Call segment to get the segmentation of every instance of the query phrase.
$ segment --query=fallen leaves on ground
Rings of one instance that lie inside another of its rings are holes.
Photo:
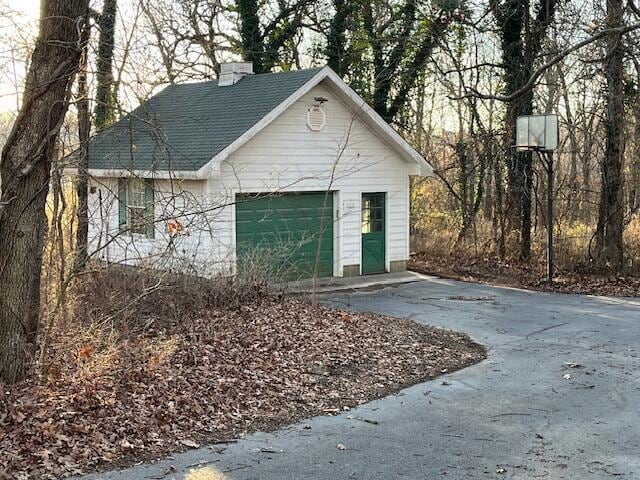
[[[438,275],[442,277],[465,281],[471,281],[504,286],[560,293],[584,294],[619,297],[640,297],[640,277],[597,273],[588,271],[573,271],[557,270],[553,283],[548,281],[544,262],[524,263],[503,261],[495,257],[478,258],[470,255],[461,255],[441,256],[422,254],[415,254],[409,262],[409,268],[419,273]]]
[[[145,327],[128,330],[124,324],[109,333],[105,342],[104,323],[94,321],[89,329],[79,318],[60,328],[53,340],[48,379],[32,378],[18,385],[3,387],[0,403],[0,478],[25,479],[55,478],[122,466],[211,442],[234,438],[244,432],[278,427],[284,423],[330,411],[338,412],[417,382],[476,362],[485,357],[484,349],[460,334],[419,325],[414,322],[314,305],[299,299],[268,296],[230,308],[189,311],[181,307],[180,318],[153,317],[164,308],[145,305],[143,311],[126,314]],[[77,301],[90,303],[111,293],[89,291]],[[85,303],[80,311],[91,311]]]

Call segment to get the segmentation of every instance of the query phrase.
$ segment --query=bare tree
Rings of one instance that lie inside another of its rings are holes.
[[[617,270],[622,267],[624,255],[623,244],[624,214],[623,176],[624,128],[624,70],[623,61],[624,53],[623,36],[619,33],[613,33],[607,36],[604,66],[607,88],[606,133],[606,142],[605,157],[602,166],[602,184],[599,208],[598,223],[596,234],[597,258],[600,265]],[[607,0],[606,25],[610,28],[617,28],[623,26],[623,17],[624,9],[622,0]]]
[[[0,378],[11,384],[23,378],[29,365],[30,354],[36,340],[39,310],[40,281],[43,245],[46,225],[45,204],[49,187],[51,164],[55,154],[56,139],[68,107],[68,97],[74,74],[77,69],[82,49],[81,34],[88,11],[88,0],[43,0],[38,37],[26,81],[22,107],[2,152],[0,168],[1,191],[0,202],[0,290]]]
[[[444,39],[451,23],[460,16],[462,8],[458,1],[446,2],[435,6],[426,18],[422,14],[417,3],[412,0],[406,0],[398,6],[381,2],[363,2],[362,7],[363,27],[371,48],[374,72],[372,101],[373,107],[387,122],[392,122],[407,103],[411,92],[415,86],[417,78],[431,58],[434,51]],[[395,35],[390,38],[388,31],[395,31]]]
[[[277,9],[272,17],[266,22],[260,20],[268,17],[265,13],[264,8],[258,0],[237,0],[235,2],[240,24],[239,28],[242,54],[245,60],[253,62],[255,73],[262,73],[270,71],[282,60],[282,49],[286,47],[301,30],[306,6],[312,2],[308,0],[299,0],[279,1]]]
[[[533,15],[528,2],[518,0],[491,0],[490,5],[500,30],[506,91],[510,94],[521,90],[531,78],[549,27],[553,21],[558,0],[539,0],[535,5]],[[529,259],[531,250],[531,220],[533,169],[531,153],[511,151],[507,160],[512,228],[520,230],[520,257],[525,260]],[[521,95],[508,101],[505,125],[507,146],[511,144],[515,135],[516,117],[533,113],[533,90],[529,89]]]
[[[100,33],[99,40],[97,62],[96,75],[97,85],[96,90],[95,123],[97,129],[100,130],[113,121],[114,102],[113,77],[113,58],[117,0],[105,0],[102,11],[98,19],[98,25]]]

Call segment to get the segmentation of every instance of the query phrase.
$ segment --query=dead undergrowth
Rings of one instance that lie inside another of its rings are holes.
[[[554,281],[550,283],[546,277],[546,264],[543,258],[526,263],[499,259],[496,255],[478,256],[460,254],[436,255],[429,253],[420,253],[412,256],[409,266],[411,270],[421,273],[437,275],[446,278],[520,288],[560,293],[583,294],[620,297],[640,297],[640,277],[632,275],[614,274],[596,271],[578,266],[572,267],[562,267],[556,270]]]
[[[16,386],[4,386],[0,404],[0,478],[15,479],[54,478],[120,466],[209,442],[227,439],[258,429],[272,429],[284,423],[356,405],[415,383],[484,359],[484,350],[464,335],[419,325],[413,322],[333,309],[270,292],[263,282],[212,281],[119,268],[84,276],[69,292],[65,315],[55,324],[43,377],[35,376]]]
[[[520,261],[517,234],[506,232],[504,256],[499,255],[496,225],[479,216],[468,238],[459,238],[460,226],[458,216],[453,212],[436,208],[431,211],[423,211],[411,240],[414,253],[408,267],[415,271],[460,280],[552,292],[624,297],[640,297],[640,214],[631,217],[624,233],[625,262],[620,272],[609,271],[597,265],[594,258],[594,231],[590,223],[561,217],[556,219],[554,231],[554,243],[556,274],[553,282],[547,282],[546,250],[547,233],[544,227],[536,223],[532,233],[531,260],[527,262]]]

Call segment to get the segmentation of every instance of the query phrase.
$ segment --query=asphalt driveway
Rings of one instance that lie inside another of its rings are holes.
[[[324,295],[327,302],[348,308],[378,312],[466,332],[490,349],[489,358],[480,364],[414,387],[339,415],[315,418],[272,433],[254,433],[239,442],[192,450],[151,465],[85,478],[117,480],[143,479],[236,480],[355,480],[504,478],[509,479],[640,479],[640,300],[537,293],[436,279],[377,289]]]

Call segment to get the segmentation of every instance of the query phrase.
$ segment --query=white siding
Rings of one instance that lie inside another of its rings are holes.
[[[217,218],[220,207],[219,198],[214,199],[204,195],[206,182],[191,180],[154,180],[154,216],[156,221],[153,240],[142,235],[119,232],[119,217],[117,200],[118,180],[114,178],[96,178],[91,181],[92,190],[89,196],[89,207],[90,219],[89,238],[91,250],[95,256],[111,263],[138,264],[145,264],[159,268],[203,274],[211,274],[222,271],[228,265],[222,262],[222,251],[218,238],[221,234]],[[171,237],[167,230],[167,224],[176,219],[183,225],[184,234]]]
[[[131,261],[142,255],[165,259],[169,256],[180,257],[180,262],[171,261],[170,265],[190,264],[203,273],[232,270],[234,262],[235,237],[233,200],[236,194],[281,191],[333,191],[335,209],[334,274],[342,275],[343,265],[361,265],[360,203],[363,192],[385,192],[387,198],[386,215],[387,262],[408,259],[409,181],[407,164],[394,152],[374,135],[357,117],[358,113],[349,110],[321,83],[222,163],[220,178],[203,181],[181,181],[172,188],[179,194],[167,195],[172,190],[170,181],[156,181],[157,188],[176,203],[183,201],[185,194],[195,199],[188,209],[207,210],[207,214],[195,215],[189,221],[188,235],[180,238],[177,246],[171,245],[171,255],[166,255],[169,242],[163,221],[158,223],[155,240],[137,238],[135,242],[114,242],[109,251],[109,261]],[[111,233],[119,227],[117,205],[112,205],[118,182],[112,179],[103,182],[103,208],[107,207],[108,229]],[[306,124],[306,110],[315,103],[314,96],[329,99],[323,106],[326,113],[326,126],[319,132],[311,131]],[[96,221],[96,194],[92,194],[92,233],[95,238],[100,229]],[[171,216],[171,207],[167,213],[159,204],[156,208],[156,215]],[[198,226],[208,222],[209,226],[201,231]],[[182,211],[182,202],[176,209]]]

